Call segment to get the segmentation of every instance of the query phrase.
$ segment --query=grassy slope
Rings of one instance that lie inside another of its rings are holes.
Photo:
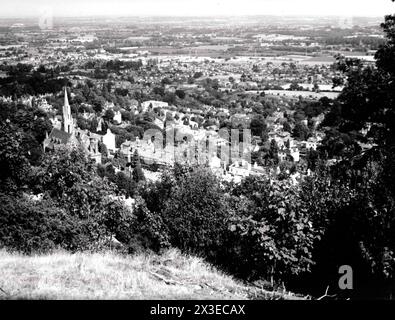
[[[228,276],[221,273],[204,262],[199,258],[182,255],[177,250],[170,250],[161,256],[149,255],[124,256],[109,252],[105,253],[83,253],[71,254],[62,252],[39,256],[26,256],[0,251],[0,299],[250,299],[297,298],[275,294],[253,287],[248,287]]]

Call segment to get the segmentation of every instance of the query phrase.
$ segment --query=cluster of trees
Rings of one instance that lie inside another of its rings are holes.
[[[314,239],[320,231],[312,226],[314,211],[307,211],[306,204],[296,200],[300,197],[295,189],[291,188],[284,182],[277,182],[271,185],[268,180],[255,178],[245,180],[241,185],[224,186],[207,168],[176,166],[174,170],[165,174],[161,181],[147,186],[140,191],[147,204],[147,208],[163,222],[169,243],[185,251],[205,256],[208,260],[217,264],[238,276],[249,279],[266,278],[275,281],[285,281],[289,276],[299,274],[310,269],[312,263],[311,254]],[[284,194],[290,199],[284,201]],[[294,212],[290,217],[289,211]]]
[[[117,196],[128,191],[120,189],[106,177],[98,175],[95,165],[88,159],[84,151],[77,147],[59,147],[56,152],[41,154],[40,160],[28,158],[35,145],[23,143],[29,133],[19,126],[16,119],[7,116],[6,120],[2,119],[0,127],[0,163],[2,167],[0,178],[0,247],[25,252],[46,252],[53,249],[60,248],[72,251],[89,250],[99,250],[110,247],[112,236],[122,239],[126,249],[133,251],[142,247],[156,248],[166,242],[155,229],[156,223],[146,208],[143,199],[136,198],[135,204],[131,209],[118,200]],[[37,119],[25,119],[24,125],[32,126]],[[145,179],[137,171],[135,180]],[[42,139],[38,138],[41,144]]]
[[[47,114],[39,109],[22,104],[15,103],[8,103],[2,102],[0,105],[0,121],[3,126],[7,126],[10,128],[10,132],[6,132],[5,127],[3,128],[4,136],[2,136],[4,143],[10,142],[11,136],[8,136],[13,132],[17,132],[18,140],[22,148],[23,155],[30,163],[35,164],[40,163],[42,156],[42,143],[48,131],[48,133],[52,130],[52,125],[48,118]],[[1,172],[6,173],[7,170],[2,166],[5,170]]]
[[[56,93],[61,91],[62,87],[67,84],[67,80],[61,76],[61,68],[41,69],[34,70],[32,65],[18,63],[17,65],[6,67],[7,77],[0,79],[0,96],[20,97],[24,95],[36,95],[50,93]]]
[[[366,36],[346,37],[341,36],[337,37],[329,37],[324,40],[326,45],[330,46],[337,45],[342,45],[344,46],[351,45],[355,51],[364,51],[368,48],[372,50],[376,50],[385,43],[385,40],[379,37],[370,36]]]
[[[115,60],[110,60],[104,62],[100,60],[90,60],[81,67],[86,70],[93,70],[92,76],[97,79],[107,79],[110,73],[120,74],[123,70],[127,70],[138,71],[142,68],[143,65],[141,60],[133,61],[122,61],[117,59]]]

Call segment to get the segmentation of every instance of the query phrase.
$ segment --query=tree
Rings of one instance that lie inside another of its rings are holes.
[[[162,87],[154,87],[152,91],[154,93],[152,94],[158,95],[162,97],[165,95],[165,89]]]
[[[163,97],[163,101],[167,102],[171,105],[177,104],[176,103],[176,97],[177,97],[175,93],[171,92],[166,92],[165,96]]]
[[[140,161],[140,159],[137,149],[136,149],[133,154],[132,158],[131,159],[131,167],[134,168],[135,168]]]
[[[267,127],[265,119],[262,115],[255,115],[251,121],[250,128],[251,126],[251,131],[252,135],[256,136],[260,136],[260,137],[267,132]]]
[[[277,143],[273,138],[270,143],[270,147],[269,149],[268,156],[272,163],[274,164],[278,164],[279,160],[278,155],[279,149]]]
[[[388,41],[376,52],[376,66],[364,66],[360,61],[353,59],[348,59],[341,56],[337,56],[337,68],[344,73],[347,80],[345,87],[338,99],[340,103],[342,121],[338,127],[343,131],[361,130],[367,121],[373,124],[371,130],[373,135],[372,138],[380,145],[389,143],[393,145],[395,140],[395,111],[394,107],[395,95],[395,70],[393,66],[395,59],[395,36],[394,32],[395,24],[395,17],[392,15],[385,17],[385,22],[381,25]]]
[[[133,178],[121,171],[120,171],[116,174],[115,178],[115,182],[119,189],[124,192],[127,197],[131,197],[135,194],[136,188],[136,183]]]
[[[225,199],[218,180],[209,170],[202,168],[194,168],[178,167],[178,172],[174,172],[172,185],[169,197],[165,203],[162,215],[163,219],[169,230],[170,242],[175,246],[183,250],[199,253],[203,253],[209,258],[213,258],[215,252],[219,250],[218,246],[221,242],[221,236],[226,229],[225,221],[227,214],[227,207]]]
[[[31,253],[46,252],[57,247],[61,247],[65,249],[74,249],[77,238],[78,225],[75,220],[62,209],[56,206],[54,202],[49,199],[38,201],[34,201],[26,197],[19,195],[10,196],[0,193],[0,245],[10,250],[14,250],[29,254]]]
[[[268,280],[287,281],[293,276],[302,274],[310,270],[313,264],[312,257],[314,246],[314,239],[321,234],[321,229],[313,224],[315,219],[318,214],[312,211],[307,211],[307,203],[303,202],[298,189],[290,186],[287,181],[275,181],[271,182],[267,179],[262,177],[248,177],[231,190],[231,200],[235,207],[229,220],[229,230],[228,241],[225,246],[224,259],[225,265],[231,266],[237,275],[251,279],[263,278]]]
[[[299,140],[307,140],[309,132],[308,128],[302,123],[301,122],[297,122],[292,132],[292,136]]]
[[[133,175],[133,180],[137,183],[142,182],[140,181],[145,181],[145,178],[144,173],[142,169],[141,164],[142,163],[138,162],[137,163],[133,170],[132,177]]]
[[[321,224],[325,231],[322,238],[317,245],[316,253],[313,258],[317,264],[312,282],[322,278],[328,284],[335,283],[336,279],[329,277],[330,271],[346,260],[358,273],[358,278],[362,280],[359,286],[360,290],[359,294],[366,297],[391,297],[394,292],[395,248],[392,235],[395,229],[395,213],[393,204],[395,200],[395,170],[393,165],[395,157],[394,137],[395,123],[394,109],[395,93],[395,15],[387,16],[382,26],[387,39],[386,43],[380,47],[376,54],[376,66],[365,65],[360,61],[339,56],[337,60],[337,68],[344,73],[346,81],[344,90],[332,107],[329,118],[325,118],[325,124],[331,123],[335,126],[327,132],[327,140],[323,143],[327,153],[341,153],[343,159],[337,165],[326,171],[322,169],[304,185],[304,194],[312,210],[318,212],[316,224]],[[368,135],[370,142],[377,144],[364,152],[354,144],[367,139],[356,132],[365,127],[371,125]]]
[[[292,91],[299,91],[303,90],[303,87],[299,86],[298,82],[297,81],[293,81],[295,82],[292,82],[289,89]]]
[[[288,132],[291,133],[292,131],[292,129],[288,121],[285,121],[283,124],[283,130]]]
[[[312,149],[310,150],[308,150],[306,158],[307,162],[308,168],[314,171],[316,168],[318,163],[319,157],[319,153],[316,151]]]
[[[97,175],[94,165],[86,156],[83,150],[78,148],[59,147],[57,151],[46,154],[41,165],[34,174],[32,182],[32,190],[35,194],[42,193],[44,198],[50,198],[59,207],[65,210],[75,223],[73,233],[75,237],[70,246],[71,250],[99,249],[104,245],[106,240],[115,231],[106,224],[112,215],[125,213],[125,208],[116,200],[110,196],[117,193],[117,187],[107,179],[103,179]]]
[[[10,125],[9,130],[19,134],[21,138],[20,145],[24,155],[32,165],[37,165],[41,160],[43,152],[42,144],[47,135],[52,129],[52,125],[46,113],[40,110],[35,106],[30,107],[22,104],[15,105],[11,103],[1,103],[0,122],[1,120],[5,126]]]
[[[184,91],[182,90],[176,90],[175,93],[180,99],[184,99],[186,95]]]
[[[112,121],[115,115],[114,111],[111,109],[107,109],[103,117],[103,119],[107,120],[108,121]]]
[[[105,102],[104,98],[96,96],[93,100],[92,102],[95,112],[100,113],[102,112]]]
[[[167,77],[166,77],[162,79],[161,82],[163,86],[165,85],[169,85],[173,82]]]
[[[0,123],[0,167],[2,168],[0,171],[0,190],[7,192],[17,192],[23,187],[26,182],[26,178],[30,170],[30,165],[26,156],[27,152],[23,147],[22,149],[23,134],[19,131],[8,121],[4,123]]]

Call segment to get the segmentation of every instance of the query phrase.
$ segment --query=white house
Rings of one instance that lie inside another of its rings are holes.
[[[300,153],[298,148],[290,148],[290,154],[292,157],[294,161],[295,162],[299,162],[300,160]]]
[[[213,156],[210,160],[209,164],[211,169],[217,169],[221,168],[221,159],[217,156],[215,156],[217,155]]]
[[[240,160],[242,161],[237,161],[230,165],[229,170],[230,174],[234,175],[232,176],[246,177],[250,175],[251,171],[251,164],[244,160]]]
[[[122,122],[122,115],[120,111],[115,111],[114,114],[113,121],[117,124],[121,124]]]
[[[107,148],[107,150],[114,152],[116,151],[115,136],[116,135],[112,133],[110,129],[107,129],[107,133],[103,136],[102,141],[103,139],[103,143]]]

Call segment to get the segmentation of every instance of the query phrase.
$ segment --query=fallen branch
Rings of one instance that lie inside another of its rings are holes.
[[[326,297],[332,298],[337,296],[336,294],[332,295],[328,295],[329,286],[327,286],[326,290],[324,295],[318,298],[317,299],[317,300],[321,300]]]

